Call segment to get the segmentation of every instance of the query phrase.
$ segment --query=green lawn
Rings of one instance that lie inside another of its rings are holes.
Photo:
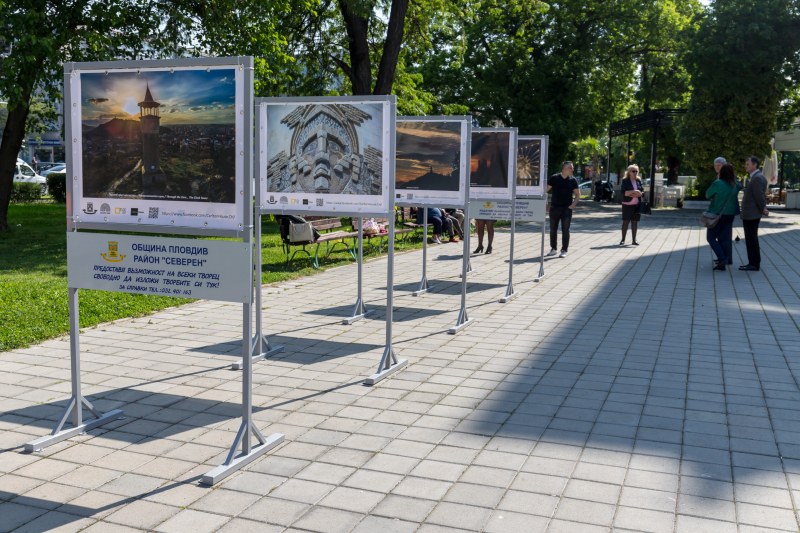
[[[64,204],[20,204],[10,206],[9,219],[11,231],[0,234],[0,352],[26,346],[67,333],[69,329],[66,251],[66,212]],[[121,318],[140,316],[191,301],[187,299],[89,290],[80,290],[80,327],[87,327]],[[262,283],[274,283],[319,272],[311,267],[310,261],[299,255],[286,266],[276,223],[264,216],[262,226]],[[323,269],[352,262],[350,255],[345,252],[335,252],[331,257],[319,260]],[[398,242],[397,250],[420,246],[419,243],[410,245]],[[365,246],[365,257],[377,256],[377,252]]]

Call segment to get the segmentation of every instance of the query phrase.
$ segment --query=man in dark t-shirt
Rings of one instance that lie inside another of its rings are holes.
[[[551,250],[546,256],[550,257],[556,255],[558,247],[557,246],[558,226],[560,221],[562,229],[562,245],[559,257],[567,257],[570,235],[569,231],[573,209],[578,203],[580,199],[580,190],[577,180],[573,177],[574,167],[572,162],[566,160],[562,165],[561,172],[550,176],[548,180],[548,192],[551,193],[550,214],[550,238]]]

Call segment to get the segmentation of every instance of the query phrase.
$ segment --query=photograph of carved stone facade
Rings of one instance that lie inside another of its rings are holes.
[[[383,194],[382,104],[365,103],[351,104],[270,104],[267,108],[267,151],[268,155],[267,178],[267,191],[277,193],[309,193],[323,195],[345,194],[374,196]]]

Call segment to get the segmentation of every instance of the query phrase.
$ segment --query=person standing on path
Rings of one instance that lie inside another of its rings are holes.
[[[550,208],[550,240],[551,250],[546,256],[550,257],[556,255],[557,249],[558,226],[560,221],[562,229],[562,245],[559,257],[566,257],[568,252],[570,236],[569,232],[573,210],[577,205],[580,199],[580,192],[578,182],[573,176],[574,166],[571,161],[565,161],[562,165],[561,172],[553,175],[548,179],[548,193],[552,193]]]
[[[745,162],[745,169],[750,176],[744,191],[741,210],[742,221],[745,237],[745,241],[748,259],[748,264],[740,266],[738,270],[749,271],[759,271],[761,260],[760,248],[758,238],[758,230],[761,217],[768,216],[769,212],[766,206],[766,199],[767,179],[759,169],[759,159],[755,156],[749,156]]]
[[[637,235],[638,223],[641,217],[640,206],[641,199],[644,194],[644,187],[639,177],[639,167],[633,163],[626,170],[625,176],[621,183],[621,193],[623,197],[622,208],[622,237],[619,245],[624,247],[629,223],[631,227],[633,245],[639,245],[636,239]]]
[[[738,210],[738,194],[739,188],[733,167],[728,164],[723,164],[720,169],[719,176],[708,188],[705,195],[711,201],[707,211],[719,214],[720,218],[715,226],[708,228],[706,238],[717,258],[714,270],[725,271],[728,264],[732,264],[732,229],[735,217]]]

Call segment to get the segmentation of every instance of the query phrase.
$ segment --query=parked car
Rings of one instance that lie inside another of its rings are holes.
[[[592,193],[593,181],[585,181],[580,183],[579,182],[579,186],[580,194],[581,198],[591,197]]]
[[[51,173],[65,172],[66,167],[66,163],[56,163],[44,170],[40,170],[41,175],[45,177]]]
[[[16,168],[13,180],[14,182],[29,183],[36,183],[41,185],[42,194],[46,194],[47,192],[46,178],[38,174],[24,160],[17,158]]]

